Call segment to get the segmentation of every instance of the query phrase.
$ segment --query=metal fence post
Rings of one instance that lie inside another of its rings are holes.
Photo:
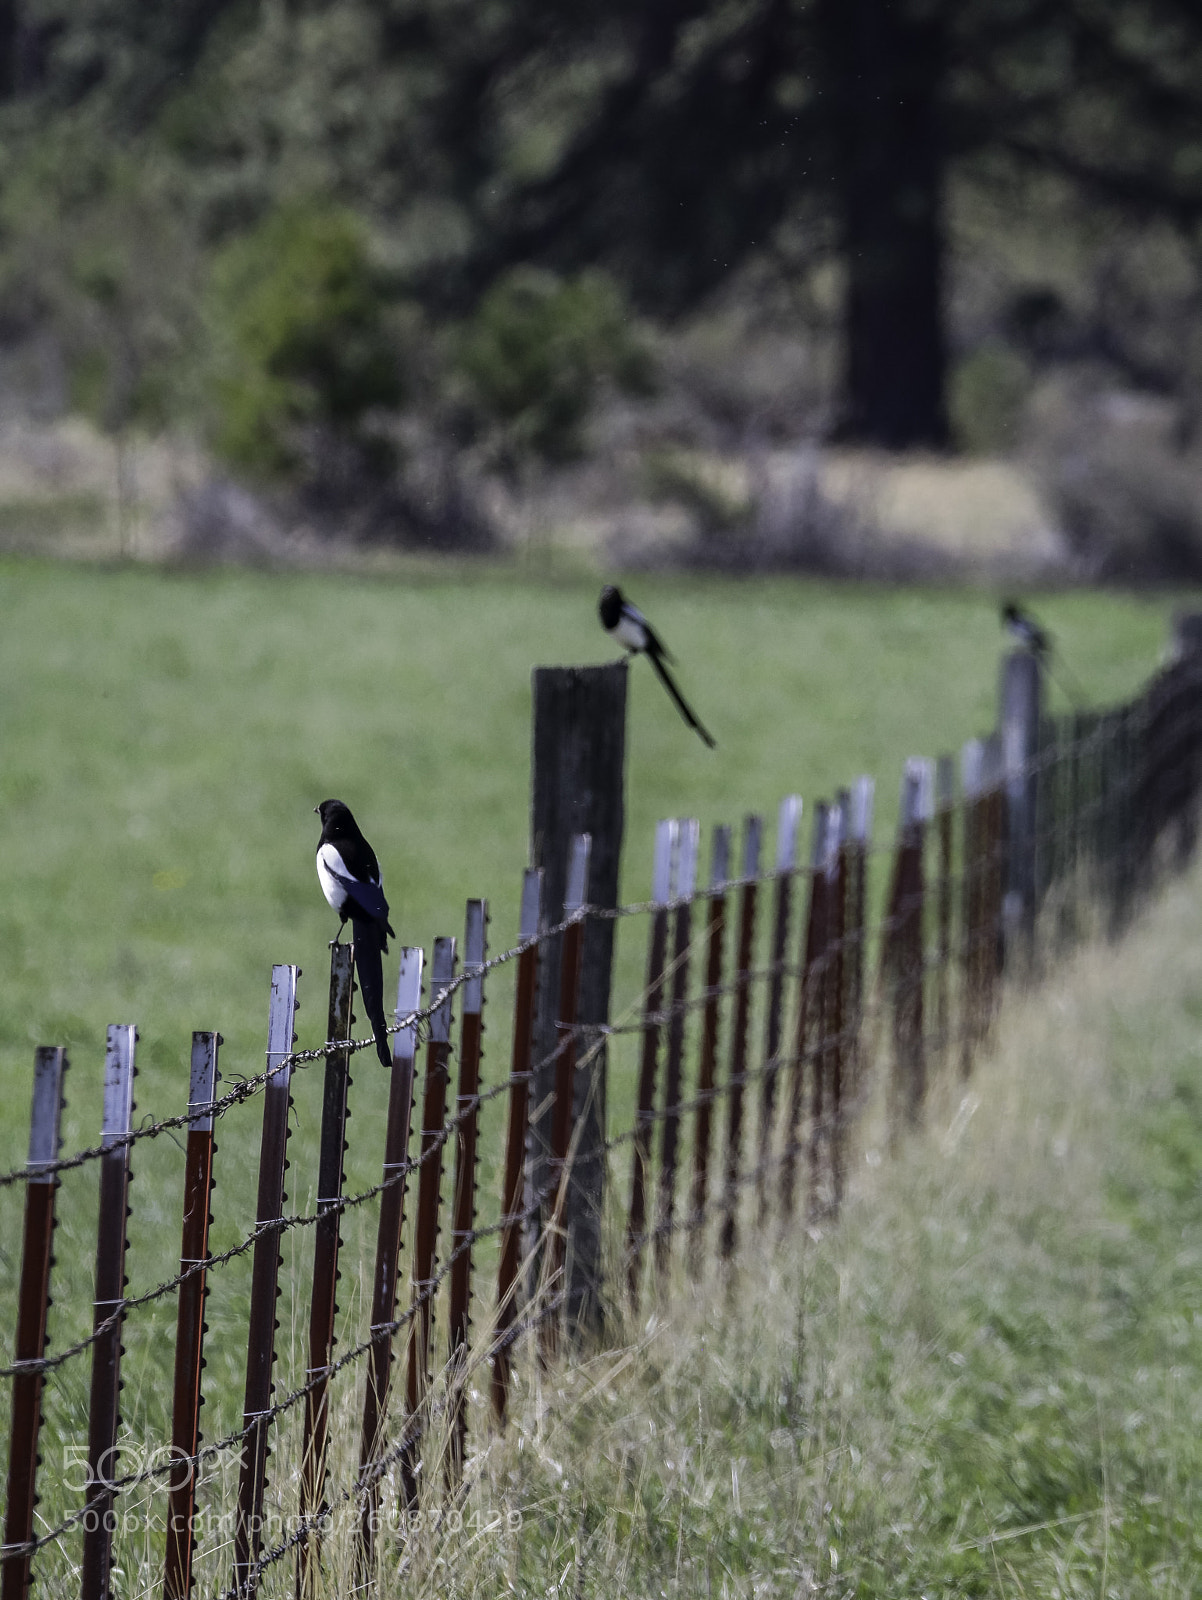
[[[502,1229],[498,1273],[496,1336],[493,1350],[492,1397],[494,1416],[498,1427],[504,1427],[508,1400],[523,1225],[522,1206],[532,1058],[532,1048],[539,965],[538,935],[542,881],[542,869],[531,868],[524,875],[519,926],[519,943],[526,946],[518,958],[515,993],[508,1120],[502,1203]]]
[[[730,830],[727,825],[717,825],[713,834],[707,937],[706,988],[703,1012],[695,1125],[693,1182],[690,1206],[691,1245],[688,1266],[695,1277],[700,1272],[702,1259],[701,1244],[707,1200],[709,1158],[712,1140],[713,1105],[716,1093],[716,1070],[726,913],[726,889],[729,870]]]
[[[380,1488],[375,1463],[379,1455],[389,1396],[396,1322],[400,1247],[404,1217],[418,1028],[414,1021],[394,1033],[382,1176],[370,1324],[372,1346],[368,1356],[359,1462],[359,1489],[363,1499],[356,1575],[360,1588],[369,1582],[372,1570]],[[395,1019],[398,1025],[421,1009],[424,954],[421,947],[405,947],[401,950]]]
[[[322,1514],[327,1455],[329,1370],[335,1339],[336,1298],[341,1235],[341,1199],[343,1190],[350,1056],[345,1048],[326,1050],[320,1142],[308,1356],[306,1383],[312,1385],[306,1394],[301,1465],[300,1514],[308,1524],[297,1548],[297,1600],[308,1600],[317,1594],[320,1530],[317,1524]],[[336,941],[331,947],[327,1041],[350,1039],[354,990],[353,947]]]
[[[22,1263],[14,1356],[17,1363],[39,1363],[45,1358],[56,1197],[60,1180],[54,1166],[59,1153],[64,1074],[69,1063],[62,1047],[39,1047],[35,1052]],[[7,1549],[30,1543],[33,1533],[44,1368],[33,1366],[30,1370],[14,1374],[13,1382],[4,1540]],[[32,1551],[20,1550],[3,1556],[2,1600],[25,1600],[31,1581]]]
[[[777,829],[773,927],[769,972],[764,1068],[761,1090],[758,1177],[759,1216],[761,1223],[766,1219],[769,1205],[768,1173],[772,1146],[776,1083],[781,1063],[782,1012],[785,977],[785,958],[788,938],[793,876],[796,863],[796,835],[802,812],[802,797],[790,794],[780,803]]]
[[[449,989],[454,977],[457,944],[453,937],[439,937],[434,942],[430,996],[432,1012],[427,1050],[420,1146],[418,1197],[411,1271],[412,1305],[407,1370],[405,1440],[400,1459],[403,1503],[408,1511],[416,1508],[418,1497],[418,1463],[423,1425],[423,1412],[430,1380],[428,1360],[436,1278],[435,1273],[452,1017]]]
[[[653,870],[652,900],[653,906],[645,983],[642,1040],[632,1161],[631,1195],[626,1242],[627,1262],[627,1287],[632,1304],[637,1304],[641,1258],[646,1241],[646,1214],[660,1026],[662,1022],[663,980],[666,953],[669,899],[678,825],[674,819],[664,819],[657,824]]]
[[[828,1153],[829,1197],[824,1210],[835,1215],[841,1206],[844,1186],[844,1070],[846,1057],[845,1022],[845,958],[847,834],[850,794],[843,789],[828,814],[825,862],[826,898],[825,954],[823,980],[823,1015],[824,1023],[823,1072],[829,1094],[829,1109],[826,1113],[825,1134]]]
[[[845,954],[844,961],[845,993],[844,1009],[848,1036],[844,1056],[845,1077],[844,1096],[858,1108],[862,1099],[864,1068],[861,1036],[864,1010],[865,973],[867,954],[866,902],[868,852],[871,844],[875,786],[872,777],[862,775],[856,779],[851,791],[847,843],[847,874],[845,894]]]
[[[557,1348],[569,1233],[575,1249],[577,1217],[573,1214],[571,1186],[575,1108],[578,1009],[585,926],[583,915],[566,927],[561,942],[561,962],[557,1028],[559,1032],[551,1123],[549,1186],[546,1198],[544,1231],[548,1237],[545,1309],[540,1325],[540,1351],[544,1360],[550,1360]],[[587,907],[592,837],[585,832],[572,840],[564,904],[565,919],[571,919]]]
[[[692,899],[695,891],[701,827],[696,819],[683,819],[679,825],[677,863],[674,896],[676,902],[670,1007],[667,1029],[664,1112],[662,1130],[658,1220],[655,1241],[656,1270],[661,1279],[666,1272],[670,1253],[670,1233],[673,1225],[685,1035],[685,1013],[688,991],[692,918]]]
[[[747,1039],[750,1010],[762,818],[750,814],[745,821],[744,848],[740,897],[740,921],[736,962],[735,1007],[732,1029],[730,1085],[724,1180],[723,1218],[720,1240],[720,1254],[728,1262],[733,1255],[737,1238],[738,1193],[741,1180],[743,1099],[747,1075]]]
[[[472,1282],[472,1246],[475,1221],[480,1077],[483,1032],[484,968],[487,951],[488,908],[485,899],[468,900],[465,923],[463,995],[456,1112],[455,1163],[449,1316],[449,1453],[447,1467],[449,1485],[453,1488],[460,1480],[466,1444],[465,1377]]]
[[[999,723],[1004,758],[1006,811],[1005,935],[1008,946],[1021,950],[1028,972],[1034,953],[1034,936],[1037,905],[1036,861],[1039,739],[1042,714],[1042,682],[1040,662],[1033,653],[1022,649],[1009,652],[1003,659]]]
[[[821,966],[825,952],[827,886],[824,872],[828,807],[825,801],[818,801],[814,809],[807,910],[802,937],[798,1001],[786,1141],[781,1176],[781,1221],[791,1217],[794,1208],[797,1164],[800,1153],[800,1131],[807,1060],[813,1082],[812,1092],[813,1118],[822,1116],[821,1052],[819,1046],[823,1033],[823,998],[820,977]],[[816,1182],[817,1124],[815,1120],[811,1132],[811,1187]]]
[[[936,938],[934,996],[934,1032],[939,1061],[946,1061],[951,1039],[951,1002],[950,998],[953,877],[953,826],[955,803],[955,778],[953,757],[946,755],[937,758],[935,776],[935,820],[938,850],[936,892]]]
[[[180,1271],[192,1273],[179,1287],[174,1378],[172,1453],[163,1590],[165,1600],[187,1600],[191,1588],[195,1533],[194,1522],[197,1482],[196,1456],[200,1441],[199,1412],[203,1402],[201,1391],[209,1235],[215,1143],[212,1106],[220,1076],[218,1062],[221,1035],[212,1031],[199,1031],[192,1033],[188,1133],[186,1145]]]
[[[926,1090],[924,1023],[924,924],[925,892],[923,862],[925,824],[930,819],[933,784],[932,764],[917,757],[907,761],[903,778],[898,832],[897,899],[894,915],[892,975],[893,981],[894,1073],[895,1104],[899,1104],[906,1122],[913,1127],[920,1121]]]
[[[108,1027],[105,1068],[101,1166],[99,1184],[99,1219],[95,1284],[93,1366],[89,1414],[89,1485],[86,1502],[80,1600],[107,1600],[111,1589],[114,1486],[118,1461],[117,1437],[120,1423],[120,1369],[127,1241],[128,1187],[131,1179],[129,1138],[132,1122],[137,1031],[133,1024]]]
[[[286,1196],[284,1188],[289,1119],[297,985],[301,970],[294,965],[275,965],[272,974],[267,1053],[268,1078],[265,1086],[256,1217],[257,1233],[253,1255],[245,1394],[243,1415],[244,1433],[234,1540],[234,1586],[240,1596],[251,1596],[257,1591],[272,1392],[281,1241],[280,1228]]]

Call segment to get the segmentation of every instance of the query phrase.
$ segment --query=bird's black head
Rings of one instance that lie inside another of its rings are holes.
[[[1021,615],[1019,606],[1012,600],[1006,600],[1001,607],[1001,619],[1006,624],[1014,624],[1020,620]]]
[[[598,609],[602,626],[611,631],[617,624],[621,614],[623,599],[619,589],[612,585],[606,585],[601,592]]]
[[[348,807],[338,799],[328,799],[323,801],[315,808],[315,812],[321,819],[323,830],[340,831],[348,826],[352,828],[356,825]]]

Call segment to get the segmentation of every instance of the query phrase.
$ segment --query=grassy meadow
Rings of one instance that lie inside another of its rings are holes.
[[[379,853],[400,942],[428,945],[436,933],[460,932],[465,897],[489,896],[494,950],[512,943],[527,846],[531,667],[613,657],[595,616],[596,576],[561,567],[435,569],[421,562],[356,573],[179,572],[6,560],[0,563],[0,796],[5,824],[0,843],[0,1166],[23,1160],[33,1046],[62,1041],[71,1051],[64,1148],[96,1141],[105,1023],[139,1024],[138,1116],[164,1117],[184,1109],[190,1030],[219,1027],[225,1081],[261,1070],[271,963],[296,961],[304,970],[297,1042],[309,1048],[324,1038],[327,944],[335,925],[313,873],[317,801],[333,794],[349,802]],[[878,838],[890,838],[902,759],[951,749],[993,724],[1000,639],[994,596],[983,592],[876,588],[782,579],[741,582],[638,576],[627,585],[677,655],[681,684],[719,740],[711,753],[685,728],[643,662],[632,667],[623,899],[647,895],[655,818],[696,814],[705,826],[762,810],[772,822],[779,798],[796,789],[810,802],[866,770],[878,779]],[[1034,601],[1091,696],[1102,702],[1130,692],[1154,669],[1166,636],[1170,598],[1068,593]],[[180,1151],[169,1136],[136,1147],[129,1269],[133,1294],[171,1275],[178,1250]],[[59,1350],[89,1328],[96,1172],[88,1167],[64,1178],[50,1347]],[[207,1438],[239,1423],[249,1259],[224,1268],[209,1308]],[[168,1300],[130,1320],[123,1413],[132,1436],[159,1436],[172,1356],[173,1306]],[[220,1250],[242,1238],[253,1213],[258,1101],[222,1119],[212,1244]],[[384,1077],[368,1054],[356,1061],[347,1181],[353,1189],[378,1180]],[[303,1366],[309,1236],[286,1239],[280,1378],[290,1384]],[[321,1080],[315,1072],[296,1079],[290,1204],[311,1207]],[[50,1386],[46,1424],[53,1449],[85,1435],[88,1362],[73,1361]],[[652,1327],[617,1390],[654,1419],[661,1404]],[[0,1303],[10,1304],[19,1261],[19,1190],[0,1191]],[[765,1300],[764,1350],[748,1352],[748,1382],[784,1349],[802,1312]],[[506,1071],[509,1044],[500,982],[489,1008],[485,1082]],[[351,1265],[341,1291],[344,1339],[361,1336],[366,1274]],[[604,1538],[641,1573],[654,1572],[666,1526],[644,1550],[611,1522]],[[685,1318],[671,1342],[686,1375],[718,1336]],[[638,991],[643,928],[619,944],[618,1006]],[[343,1229],[351,1263],[369,1261],[375,1220],[366,1207]],[[804,1305],[842,1304],[839,1281],[806,1264]],[[613,1050],[614,1113],[630,1103],[634,1055]],[[577,1510],[543,1537],[555,1559],[594,1514]],[[757,1551],[733,1530],[732,1578],[756,1571]],[[539,1567],[538,1543],[510,1553],[522,1574]],[[722,1362],[743,1365],[738,1334],[723,1333]],[[535,1432],[560,1423],[531,1395]],[[75,1503],[67,1491],[46,1494],[47,1517]],[[820,1361],[826,1335],[805,1335],[806,1362]],[[623,1443],[641,1504],[645,1471]],[[0,1355],[11,1350],[12,1317],[0,1318]],[[791,1279],[764,1261],[772,1293]]]

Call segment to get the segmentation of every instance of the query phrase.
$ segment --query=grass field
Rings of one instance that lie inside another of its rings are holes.
[[[600,660],[613,655],[596,622],[593,576],[409,567],[358,576],[71,567],[12,560],[0,564],[0,794],[6,826],[0,844],[0,1165],[23,1157],[33,1046],[63,1041],[72,1052],[65,1148],[96,1140],[105,1023],[140,1024],[138,1114],[171,1115],[184,1107],[190,1029],[220,1028],[226,1079],[261,1069],[271,963],[296,960],[305,970],[298,1043],[313,1046],[324,1037],[326,943],[334,929],[313,872],[317,801],[335,793],[352,804],[379,852],[402,943],[460,930],[464,897],[484,893],[492,901],[494,949],[512,942],[527,833],[530,668],[537,663]],[[949,591],[879,590],[783,580],[738,583],[640,578],[630,586],[678,656],[682,681],[720,741],[711,754],[684,727],[642,663],[633,667],[624,899],[647,894],[654,819],[673,813],[734,822],[798,789],[810,802],[864,770],[878,778],[880,838],[889,837],[902,758],[950,749],[993,723],[999,641],[993,596]],[[1047,597],[1040,609],[1093,697],[1125,695],[1150,673],[1162,648],[1169,599],[1077,594]],[[165,1139],[137,1148],[131,1227],[131,1292],[169,1276],[178,1246],[179,1152]],[[96,1177],[88,1168],[64,1180],[51,1343],[58,1349],[88,1327]],[[208,1436],[237,1423],[245,1352],[245,1262],[223,1274],[222,1300],[210,1303]],[[221,1124],[214,1247],[242,1238],[252,1213],[258,1110],[253,1104]],[[171,1360],[169,1301],[131,1331],[124,1412],[132,1427],[158,1428]],[[370,1063],[357,1065],[347,1175],[353,1187],[377,1180],[383,1077]],[[298,1085],[293,1203],[310,1204],[320,1082]],[[78,1438],[87,1407],[87,1364],[68,1366],[49,1403],[51,1438]],[[308,1241],[293,1235],[285,1260],[291,1290],[281,1309],[288,1372],[298,1367]],[[11,1304],[19,1241],[17,1191],[0,1193],[0,1304]],[[486,1071],[499,1075],[506,1047],[501,1011],[491,1013]],[[343,1316],[361,1321],[360,1283],[343,1287]],[[348,1225],[347,1248],[364,1259],[371,1241]],[[11,1317],[0,1324],[0,1352],[10,1349]],[[640,949],[621,955],[637,979]]]
[[[804,1233],[748,1256],[730,1294],[677,1286],[614,1350],[527,1389],[515,1429],[487,1447],[460,1513],[427,1523],[415,1565],[390,1592],[425,1596],[528,1594],[790,1597],[810,1593],[860,1600],[947,1596],[1178,1600],[1202,1589],[1202,1099],[1197,1031],[1202,1009],[1202,872],[1194,870],[1122,944],[1084,950],[1035,996],[1011,994],[1000,1017],[999,1048],[967,1086],[942,1084],[922,1134],[892,1163],[861,1150],[855,1196],[837,1229]]]

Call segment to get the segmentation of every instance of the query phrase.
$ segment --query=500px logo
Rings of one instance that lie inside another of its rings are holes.
[[[170,1489],[183,1489],[193,1481],[196,1465],[193,1459],[173,1445],[115,1446],[105,1452],[94,1466],[89,1460],[87,1446],[80,1444],[66,1444],[61,1453],[62,1483],[69,1491],[84,1494],[95,1488],[114,1488],[121,1477],[153,1477]]]

